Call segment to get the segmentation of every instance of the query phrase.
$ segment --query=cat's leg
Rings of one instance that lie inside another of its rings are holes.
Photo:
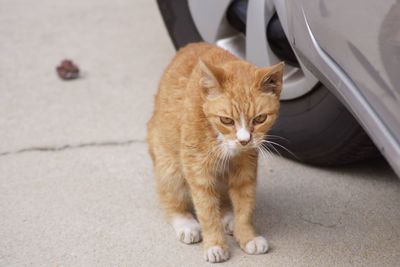
[[[226,210],[223,214],[221,220],[224,228],[224,232],[229,235],[233,235],[234,227],[234,216],[233,211],[229,210]]]
[[[220,189],[221,199],[221,220],[224,230],[225,234],[232,235],[233,235],[234,225],[234,216],[231,203],[228,192],[228,188],[226,185],[226,187],[221,190]]]
[[[225,241],[224,230],[221,220],[220,203],[220,197],[215,187],[215,178],[208,175],[191,173],[186,177],[190,177],[188,180],[190,185],[191,193],[197,216],[201,224],[204,247],[204,256],[205,260],[213,263],[225,261],[229,259],[229,252],[228,247]]]
[[[235,173],[232,173],[230,178],[229,195],[230,195],[234,211],[234,235],[240,246],[247,254],[262,254],[267,252],[268,248],[268,242],[263,236],[257,236],[252,221],[253,213],[255,206],[256,184],[256,180],[257,168],[256,164],[246,164],[237,169]]]
[[[188,186],[182,174],[178,164],[173,164],[169,161],[164,162],[160,159],[155,165],[155,171],[157,178],[157,185],[160,201],[166,213],[167,218],[175,230],[177,238],[182,242],[188,244],[196,243],[201,241],[201,227],[190,211],[192,209],[192,205]]]

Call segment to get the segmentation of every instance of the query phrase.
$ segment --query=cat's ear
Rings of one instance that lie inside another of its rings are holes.
[[[198,67],[200,74],[200,78],[199,83],[202,88],[207,96],[210,97],[215,97],[222,93],[222,89],[221,85],[224,79],[224,70],[221,68],[206,63],[200,59],[198,63]]]
[[[282,86],[284,63],[285,62],[281,62],[277,64],[266,68],[260,69],[258,72],[258,77],[260,82],[259,86],[261,91],[268,94],[273,94],[277,96],[279,98],[281,92]]]

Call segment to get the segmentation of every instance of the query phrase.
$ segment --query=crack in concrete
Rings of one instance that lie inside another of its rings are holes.
[[[305,218],[303,217],[301,217],[302,220],[308,223],[320,226],[326,228],[336,228],[341,222],[341,217],[338,222],[338,223],[333,224],[329,224],[329,225],[318,222],[313,221]]]
[[[10,151],[0,152],[0,157],[30,152],[56,152],[68,150],[73,149],[77,149],[89,147],[96,147],[119,146],[124,146],[136,143],[144,143],[145,141],[144,140],[134,139],[128,139],[130,140],[118,141],[113,141],[93,142],[73,144],[69,144],[58,146],[35,146],[26,148],[18,149],[20,150]]]

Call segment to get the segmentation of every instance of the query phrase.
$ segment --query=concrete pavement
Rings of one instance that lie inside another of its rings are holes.
[[[142,0],[93,1],[3,0],[0,4],[0,195],[0,266],[204,266],[201,245],[184,245],[177,241],[171,227],[165,222],[155,194],[151,164],[144,141],[146,132],[145,125],[152,111],[153,98],[161,72],[173,55],[174,51],[154,2]],[[388,165],[382,160],[333,169],[325,169],[306,166],[278,157],[260,160],[258,195],[255,223],[260,232],[268,237],[271,247],[270,253],[258,256],[246,255],[229,236],[232,258],[224,266],[397,266],[400,259],[400,182]],[[69,82],[60,81],[55,73],[55,66],[64,58],[72,58],[84,72],[81,79]]]

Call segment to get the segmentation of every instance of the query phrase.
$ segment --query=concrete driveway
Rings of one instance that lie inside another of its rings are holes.
[[[142,0],[74,0],[0,0],[0,237],[0,266],[204,266],[201,244],[188,246],[177,242],[171,227],[165,222],[156,197],[150,159],[144,141],[146,129],[145,124],[151,113],[154,95],[160,75],[174,53],[154,1]],[[400,181],[383,160],[334,169],[325,169],[306,166],[277,157],[260,160],[258,196],[255,223],[260,232],[268,237],[272,248],[267,255],[250,256],[241,251],[233,240],[229,238],[233,258],[221,266],[400,266]],[[83,78],[68,82],[60,81],[55,73],[55,66],[64,58],[72,58],[83,70]]]

